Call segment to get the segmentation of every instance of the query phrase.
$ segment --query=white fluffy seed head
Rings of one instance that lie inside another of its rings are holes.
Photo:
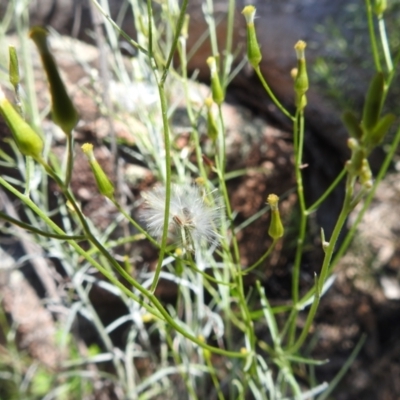
[[[217,231],[219,227],[221,211],[220,199],[214,195],[211,202],[202,188],[195,185],[183,184],[173,184],[171,187],[170,211],[168,225],[168,236],[170,240],[184,246],[187,250],[194,250],[193,246],[199,246],[203,244],[217,244],[218,240],[220,236]],[[142,213],[142,218],[146,222],[148,231],[154,237],[161,239],[162,235],[164,221],[166,188],[160,185],[144,195],[146,206]]]

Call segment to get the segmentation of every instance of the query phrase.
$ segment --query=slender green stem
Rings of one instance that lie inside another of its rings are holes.
[[[168,75],[169,71],[175,52],[178,45],[179,38],[181,34],[182,27],[184,23],[186,11],[188,3],[188,0],[183,0],[177,23],[172,45],[170,50],[169,53],[166,64],[164,67],[164,71],[160,81],[161,86],[162,84],[163,86]]]
[[[373,13],[371,5],[370,0],[365,0],[367,14],[368,26],[370,38],[372,52],[375,66],[375,69],[379,72],[383,71],[382,70],[379,53],[377,45],[374,26],[373,17]]]
[[[32,158],[32,157],[27,156],[29,157],[26,157],[25,168],[25,195],[29,197],[30,193],[30,188],[32,172],[34,171],[34,162]]]
[[[206,0],[206,7],[205,18],[207,23],[209,27],[208,31],[209,31],[211,47],[212,54],[214,57],[218,57],[219,55],[217,37],[216,31],[215,20],[214,15],[213,0]]]
[[[275,239],[265,253],[261,256],[259,260],[249,267],[241,272],[243,276],[244,275],[245,275],[252,271],[260,265],[271,253],[275,247],[277,242]]]
[[[221,83],[224,90],[225,91],[228,84],[228,77],[231,69],[232,59],[232,48],[233,38],[234,26],[235,6],[236,0],[229,0],[228,7],[227,23],[226,38],[224,56],[224,61],[222,70]]]
[[[332,257],[338,239],[341,231],[351,210],[351,206],[353,194],[353,189],[355,182],[355,177],[349,175],[348,178],[346,188],[346,195],[342,209],[337,221],[325,253],[324,259],[319,278],[314,285],[316,289],[315,293],[315,297],[307,317],[306,322],[299,337],[294,345],[290,347],[288,351],[291,353],[295,353],[300,349],[307,337],[312,323],[319,305],[320,295],[323,289],[324,284],[329,275]]]
[[[303,182],[302,175],[302,158],[304,139],[304,117],[303,112],[298,110],[296,113],[296,118],[294,124],[294,141],[295,163],[295,171],[300,209],[300,223],[294,266],[293,266],[292,289],[292,296],[293,304],[297,304],[299,297],[299,283],[301,263],[307,223],[307,212],[305,203]]]
[[[182,70],[182,78],[186,102],[186,107],[188,114],[192,130],[191,129],[191,134],[194,144],[196,154],[197,164],[199,170],[199,174],[203,179],[208,188],[209,185],[208,179],[207,175],[202,158],[202,149],[201,149],[198,131],[198,121],[195,117],[192,106],[192,102],[190,101],[188,80],[187,71],[186,37],[181,37],[180,44],[178,48]]]
[[[146,55],[148,54],[148,50],[140,45],[134,40],[124,31],[120,28],[120,27],[104,10],[97,0],[91,0],[93,3],[104,17],[125,40],[131,45]]]
[[[73,130],[66,135],[67,137],[67,163],[65,181],[65,187],[69,187],[72,176],[73,167],[74,161],[73,155],[74,147],[73,149],[74,145]]]
[[[88,240],[99,249],[101,253],[118,271],[124,279],[125,279],[146,298],[151,302],[152,307],[136,295],[115,278],[111,273],[91,257],[72,239],[67,242],[83,257],[110,281],[124,293],[145,308],[146,310],[157,318],[164,320],[174,329],[189,340],[203,348],[207,349],[213,353],[235,358],[245,358],[247,354],[225,350],[206,344],[198,338],[185,331],[168,313],[153,293],[143,287],[126,272],[115,260],[93,235],[83,215],[71,194],[63,186],[63,182],[59,177],[52,173],[51,175],[58,183],[77,214],[82,224]],[[16,196],[30,208],[51,228],[59,235],[66,235],[66,233],[57,225],[32,201],[17,190],[0,176],[0,184]],[[51,168],[47,166],[46,171],[52,172]]]
[[[388,38],[386,32],[385,22],[383,16],[378,17],[378,23],[381,41],[382,46],[386,64],[389,73],[391,73],[393,69],[393,64],[391,54],[390,52]]]
[[[265,90],[268,94],[274,103],[283,114],[293,121],[295,121],[295,117],[291,115],[291,113],[285,108],[272,91],[271,89],[265,80],[262,74],[259,65],[255,70],[255,71],[261,82]]]
[[[167,113],[167,105],[164,88],[159,82],[158,84],[159,94],[161,105],[164,137],[165,157],[165,203],[164,222],[159,256],[157,265],[155,270],[154,277],[150,290],[153,294],[158,283],[166,248],[167,242],[169,222],[171,191],[171,163],[170,148],[171,150],[170,140],[169,125]]]
[[[324,400],[331,397],[330,395],[348,371],[353,364],[357,356],[366,342],[367,336],[366,334],[363,334],[349,356],[346,361],[343,365],[340,370],[329,384],[329,387],[319,396],[318,396],[316,400]]]
[[[86,239],[85,238],[85,236],[81,235],[64,235],[54,234],[47,232],[41,230],[23,222],[13,218],[6,214],[0,211],[0,218],[7,221],[28,231],[37,234],[41,236],[58,239],[59,240],[73,240],[77,241]]]
[[[347,171],[344,167],[343,169],[340,173],[325,192],[321,196],[320,198],[315,201],[312,205],[307,208],[306,212],[309,214],[311,213],[319,207],[325,200],[334,189],[335,189],[346,174]]]
[[[210,357],[205,355],[205,360],[208,367],[211,379],[215,388],[217,394],[218,400],[225,400],[225,398],[221,389],[220,381],[219,380],[215,369]]]

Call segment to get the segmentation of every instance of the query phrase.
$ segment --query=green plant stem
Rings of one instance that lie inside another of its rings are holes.
[[[229,0],[228,7],[227,23],[226,38],[224,56],[223,71],[221,79],[221,83],[224,91],[225,91],[228,84],[228,77],[230,72],[232,61],[232,48],[233,38],[234,26],[235,6],[236,0]]]
[[[205,16],[206,21],[209,27],[208,32],[209,30],[210,40],[211,46],[212,56],[217,57],[219,57],[219,55],[217,37],[216,31],[215,20],[214,15],[213,0],[206,0],[206,6],[207,8]]]
[[[317,400],[323,400],[327,399],[336,387],[341,380],[346,374],[350,368],[353,364],[357,356],[366,342],[367,336],[366,334],[363,334],[359,340],[357,344],[352,351],[350,355],[337,374],[329,384],[329,387],[321,395],[317,397]]]
[[[325,282],[329,275],[332,257],[338,239],[341,231],[351,210],[351,206],[353,194],[353,190],[356,178],[355,176],[349,174],[347,179],[346,188],[346,193],[343,205],[328,245],[326,249],[324,258],[319,278],[316,281],[315,285],[316,291],[314,301],[309,312],[304,326],[300,335],[293,346],[290,346],[288,351],[291,353],[295,353],[300,349],[308,335],[312,323],[319,304],[320,296]]]
[[[259,266],[271,253],[275,247],[278,240],[273,240],[272,244],[270,246],[264,254],[252,265],[246,269],[241,271],[242,275],[246,275],[247,274]]]
[[[382,70],[379,53],[377,45],[374,27],[373,17],[373,13],[371,5],[370,0],[365,0],[366,9],[367,13],[368,26],[370,38],[372,52],[375,66],[375,69],[379,72],[383,71]]]
[[[383,16],[381,15],[378,19],[378,23],[380,35],[381,42],[385,59],[386,65],[389,73],[391,73],[393,69],[393,64],[389,47],[389,44],[386,32],[385,23]]]
[[[51,228],[59,235],[67,236],[63,230],[59,227],[28,197],[18,191],[2,178],[0,176],[0,184],[2,185],[12,193],[18,197],[23,203],[33,211]],[[98,315],[93,308],[85,290],[82,286],[78,285],[77,284],[76,289],[80,298],[83,299],[85,305],[91,309],[92,320],[98,331],[104,344],[109,352],[113,353],[113,345],[109,337],[106,333],[103,325]],[[68,243],[82,256],[115,284],[116,284],[114,277],[106,270],[102,267],[97,262],[87,255],[85,251],[73,240],[68,240]],[[113,362],[118,373],[119,378],[122,379],[123,373],[120,363],[114,356],[113,358]],[[76,205],[71,197],[71,204]],[[62,183],[61,178],[58,182]],[[123,286],[122,284],[117,286]]]
[[[4,213],[0,211],[0,219],[6,220],[7,221],[14,225],[18,226],[28,231],[45,237],[54,238],[60,240],[73,240],[77,241],[86,239],[85,238],[85,236],[81,235],[64,235],[54,234],[43,231],[23,222],[13,218]]]
[[[217,394],[218,400],[225,400],[225,398],[221,389],[220,383],[215,369],[213,364],[209,356],[204,356],[207,365],[209,369],[210,376],[214,386]]]
[[[188,339],[201,347],[214,353],[236,358],[245,358],[246,354],[224,350],[204,343],[196,337],[187,332],[172,318],[161,304],[154,294],[147,290],[131,277],[114,259],[93,235],[73,197],[63,186],[63,181],[53,173],[50,167],[46,165],[46,171],[51,173],[51,175],[61,187],[68,200],[74,208],[82,224],[88,240],[96,246],[105,257],[118,271],[121,275],[126,280],[146,298],[153,304],[150,306],[122,284],[114,276],[91,257],[74,241],[69,240],[68,243],[83,257],[110,281],[129,297],[136,301],[150,313],[157,318],[166,321],[174,329]],[[16,196],[30,208],[51,228],[59,235],[66,235],[64,231],[59,227],[32,201],[17,190],[0,176],[0,184]]]
[[[331,192],[335,189],[346,174],[347,170],[343,168],[339,175],[336,178],[329,187],[323,194],[320,198],[315,201],[312,205],[307,208],[306,212],[308,215],[312,213],[314,211],[324,202]]]
[[[166,79],[168,75],[169,71],[178,43],[181,34],[182,28],[185,18],[186,11],[188,3],[188,0],[182,0],[181,8],[178,19],[172,45],[170,49],[166,64],[164,67],[164,71],[160,81],[160,85],[164,85]]]
[[[186,39],[187,38],[181,37],[180,44],[178,48],[182,70],[182,78],[185,96],[186,102],[186,107],[191,125],[192,128],[191,133],[192,138],[193,138],[196,155],[197,163],[199,170],[199,175],[202,177],[208,188],[209,187],[207,174],[205,170],[204,165],[202,158],[202,152],[199,137],[197,125],[197,121],[194,114],[190,99],[188,82],[187,69]]]
[[[29,61],[31,60],[30,52],[27,41],[28,40],[29,14],[29,7],[19,7],[21,14],[15,17],[18,35],[22,50],[22,60],[24,75],[25,90],[27,94],[27,102],[30,106],[29,110],[25,110],[27,115],[29,114],[28,120],[32,122],[33,126],[37,132],[40,132],[40,116],[38,111],[37,98],[35,90],[35,81],[33,67],[33,63]]]
[[[294,305],[296,305],[299,299],[299,282],[301,262],[306,231],[307,219],[307,212],[305,203],[303,182],[302,175],[302,157],[304,141],[304,116],[302,111],[298,110],[296,113],[296,118],[294,124],[294,142],[295,164],[295,173],[297,185],[297,189],[300,208],[300,223],[294,266],[293,266],[292,289],[292,300]]]
[[[167,112],[167,105],[164,88],[159,82],[158,87],[161,105],[163,125],[165,156],[165,205],[164,222],[159,256],[157,265],[154,274],[154,278],[150,290],[153,294],[158,283],[166,248],[168,232],[170,207],[171,191],[171,163],[170,148],[171,150],[170,139],[169,126]]]
[[[104,10],[97,0],[91,0],[92,2],[104,17],[114,28],[128,43],[138,50],[147,55],[148,53],[147,49],[138,44],[138,43],[129,36],[126,32],[121,29],[118,25]]]
[[[158,283],[166,248],[168,232],[170,207],[171,189],[171,156],[170,154],[171,148],[168,115],[168,110],[164,86],[165,81],[168,74],[173,55],[175,52],[177,46],[183,23],[188,0],[184,0],[178,20],[178,25],[170,51],[170,55],[161,78],[159,81],[157,71],[153,64],[153,70],[157,83],[159,94],[162,115],[164,140],[165,156],[165,186],[166,190],[165,197],[165,204],[164,223],[159,257],[150,291],[154,293]],[[152,12],[151,1],[148,0],[148,5],[149,19]],[[151,32],[151,24],[149,21],[149,42],[151,43],[152,39]],[[149,47],[149,57],[152,57],[152,51]]]
[[[73,156],[74,144],[73,131],[72,131],[67,134],[66,133],[67,139],[67,164],[65,180],[65,187],[69,187],[72,176],[73,166],[74,160]]]
[[[30,156],[26,157],[25,168],[25,195],[29,197],[30,193],[30,184],[32,173],[34,170],[34,163],[32,157],[28,157]]]
[[[293,121],[295,121],[296,117],[291,115],[291,114],[282,104],[277,98],[265,80],[262,74],[259,65],[255,70],[255,71],[261,82],[263,87],[274,103],[283,114]]]

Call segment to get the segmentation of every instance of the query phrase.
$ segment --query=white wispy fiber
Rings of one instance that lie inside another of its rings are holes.
[[[177,244],[183,246],[187,249],[193,251],[195,246],[206,244],[216,245],[220,236],[217,231],[220,224],[220,215],[221,211],[220,200],[213,192],[213,201],[210,201],[203,188],[196,185],[184,184],[173,184],[171,188],[170,211],[168,225],[168,238]],[[142,211],[142,216],[147,225],[149,234],[161,240],[164,222],[166,190],[162,185],[144,194],[146,208]]]

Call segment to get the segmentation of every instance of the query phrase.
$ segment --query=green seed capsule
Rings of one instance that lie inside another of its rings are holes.
[[[221,105],[224,100],[224,92],[221,85],[218,73],[216,61],[214,57],[209,57],[207,60],[207,64],[209,65],[211,76],[211,82],[212,98],[217,105]]]
[[[308,76],[307,72],[305,54],[306,43],[303,41],[298,41],[294,47],[296,52],[297,58],[297,72],[295,78],[294,88],[296,95],[296,107],[303,110],[307,103],[305,96],[305,94],[308,90],[309,86]]]
[[[268,233],[272,238],[272,239],[276,240],[283,236],[284,234],[284,229],[283,225],[281,221],[278,205],[279,198],[276,194],[272,194],[268,196],[267,201],[271,208],[271,219],[269,228]]]
[[[47,77],[49,83],[52,102],[52,117],[55,123],[63,130],[65,134],[70,135],[79,120],[79,116],[68,95],[63,82],[59,74],[57,66],[47,44],[47,38],[48,32],[44,29],[39,27],[31,28],[30,36],[36,45],[38,49]]]
[[[20,82],[19,69],[18,57],[14,46],[9,46],[9,78],[10,82],[16,90]]]
[[[257,68],[262,59],[262,55],[259,44],[257,39],[256,32],[254,24],[254,19],[256,11],[254,6],[249,5],[243,8],[242,14],[245,16],[247,24],[247,56],[249,63],[254,67],[252,68]]]
[[[43,148],[43,142],[40,136],[29,126],[6,98],[2,90],[0,88],[0,112],[10,129],[13,137],[18,148],[23,155],[32,157],[37,161],[41,160]]]
[[[114,187],[112,183],[103,170],[100,165],[97,161],[94,156],[93,149],[93,144],[86,143],[81,147],[86,156],[87,156],[98,187],[100,193],[104,196],[112,200],[114,199]]]

